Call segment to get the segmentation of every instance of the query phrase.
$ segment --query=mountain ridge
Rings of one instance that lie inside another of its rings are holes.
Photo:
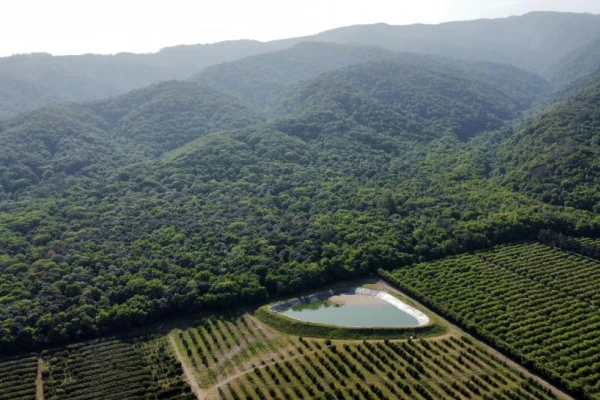
[[[342,44],[378,46],[391,51],[418,52],[507,63],[535,72],[550,80],[556,79],[556,83],[563,85],[578,75],[572,72],[577,66],[563,64],[566,70],[557,75],[554,71],[562,57],[596,39],[600,39],[600,16],[589,14],[540,12],[505,18],[450,22],[434,25],[399,25],[373,24],[338,28],[307,36],[263,42],[248,40],[227,41],[214,44],[187,45],[167,47],[155,53],[135,54],[63,56],[35,55],[22,55],[0,58],[0,119],[5,119],[21,112],[52,104],[94,100],[116,95],[163,80],[186,79],[212,65],[238,60],[250,56],[281,50],[305,41],[332,42]],[[596,60],[591,58],[590,63],[595,64]]]

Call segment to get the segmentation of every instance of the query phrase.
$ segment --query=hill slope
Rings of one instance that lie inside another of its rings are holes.
[[[166,82],[135,91],[116,98],[79,105],[46,108],[0,123],[0,183],[5,196],[39,184],[46,192],[56,190],[66,185],[65,179],[75,176],[84,176],[97,179],[112,169],[157,156],[215,130],[240,128],[260,122],[262,118],[259,112],[244,105],[239,100],[211,89],[188,82]]]
[[[525,124],[517,133],[506,140],[500,147],[498,152],[501,165],[501,172],[506,174],[503,178],[504,183],[518,191],[522,191],[551,204],[565,205],[598,212],[600,207],[600,73],[596,72],[571,88],[574,92],[561,93],[561,100]]]
[[[548,70],[547,74],[550,80],[560,87],[566,86],[570,83],[589,75],[600,69],[600,36],[594,40],[576,49],[564,56]]]
[[[227,99],[225,108],[243,116],[219,125],[226,131],[208,133],[158,158],[142,154],[133,164],[110,167],[94,177],[73,175],[61,190],[20,190],[12,201],[3,201],[0,216],[0,348],[4,351],[81,338],[152,322],[173,315],[264,301],[271,297],[366,274],[381,267],[389,268],[534,235],[543,227],[574,233],[600,233],[598,217],[582,211],[563,210],[512,191],[488,179],[488,165],[483,153],[458,139],[476,114],[477,130],[466,130],[469,135],[517,114],[521,103],[547,87],[539,77],[511,68],[480,63],[459,66],[442,57],[417,56],[409,63],[402,60],[368,63],[330,72],[301,84],[284,104],[281,118],[230,131],[234,125],[247,122],[245,108],[230,97],[190,83],[168,83],[132,93],[116,100],[83,105],[87,124],[106,133],[111,140],[126,140],[127,149],[145,149],[144,143],[156,143],[161,150],[163,134],[146,135],[145,117],[158,127],[157,112],[169,116],[180,92],[199,97],[199,112],[181,112],[181,126],[209,109],[201,94]],[[316,84],[315,98],[300,95]],[[17,127],[27,123],[24,116],[12,123]],[[340,82],[345,81],[344,96],[339,95]],[[459,101],[449,107],[449,93]],[[419,108],[403,111],[414,102]]]
[[[122,94],[131,90],[144,87],[152,83],[176,79],[185,79],[197,73],[206,66],[234,60],[255,54],[279,49],[281,45],[242,40],[218,43],[213,45],[179,46],[165,49],[153,54],[133,54],[125,53],[113,55],[52,56],[48,54],[17,55],[10,57],[0,58],[0,120],[47,105],[96,100]]]
[[[0,119],[5,119],[19,113],[54,104],[93,100],[118,95],[133,89],[146,86],[152,83],[175,78],[177,74],[164,68],[151,66],[124,60],[114,56],[92,56],[53,57],[47,54],[36,54],[0,58]]]
[[[114,98],[79,105],[44,109],[0,123],[0,141],[4,144],[0,153],[0,181],[6,195],[42,183],[47,190],[64,186],[64,178],[73,175],[100,176],[115,168],[158,156],[211,132],[245,127],[263,121],[262,113],[237,98],[206,86],[211,84],[259,104],[269,101],[273,115],[299,114],[303,122],[299,126],[293,117],[281,122],[278,127],[287,131],[307,130],[299,136],[314,135],[327,129],[325,118],[340,120],[349,119],[367,128],[420,139],[438,137],[447,132],[452,132],[463,140],[493,128],[514,117],[551,88],[539,77],[513,67],[486,63],[468,63],[441,57],[413,54],[398,55],[379,49],[327,44],[307,43],[286,50],[223,65],[197,78],[201,85],[188,81],[157,84]],[[389,62],[365,64],[330,73],[292,88],[295,83],[336,67],[374,59],[389,59]]]
[[[538,73],[561,84],[579,75],[578,66],[566,62],[564,57],[587,46],[600,36],[600,16],[585,14],[539,12],[511,18],[444,23],[437,25],[421,25],[393,26],[381,24],[345,27],[310,36],[262,43],[254,41],[231,41],[208,45],[175,46],[150,54],[120,54],[113,56],[86,55],[54,57],[44,54],[0,58],[0,119],[6,119],[19,113],[51,104],[99,99],[120,94],[158,81],[188,78],[209,66],[250,56],[288,48],[301,42],[332,42],[343,44],[378,46],[393,51],[418,52],[507,63]],[[265,71],[255,70],[257,79],[263,79]],[[258,89],[259,85],[246,82],[248,89]],[[258,99],[262,102],[264,96],[259,90]],[[222,89],[226,89],[227,82],[222,81]],[[595,65],[596,59],[589,61]]]
[[[558,61],[564,56],[600,36],[600,15],[549,12],[534,12],[515,17],[443,23],[438,25],[428,25],[420,24],[401,26],[382,24],[346,27],[332,30],[310,37],[311,40],[331,41],[339,43],[375,45],[398,51],[422,52],[505,63],[511,64],[534,72],[544,74],[548,66]]]
[[[408,135],[422,139],[440,136],[450,131],[463,141],[487,130],[496,129],[505,122],[512,119],[551,89],[550,85],[538,76],[510,66],[487,63],[470,63],[448,58],[415,54],[403,54],[387,60],[352,66],[323,75],[300,85],[279,99],[277,107],[273,111],[274,115],[300,114],[317,128],[329,119],[342,116],[373,129],[395,135]]]
[[[208,68],[191,78],[192,81],[210,86],[227,93],[230,93],[262,108],[273,106],[274,99],[282,94],[285,89],[304,80],[312,78],[324,72],[334,70],[345,66],[394,57],[395,53],[381,48],[373,47],[343,45],[331,43],[305,42],[293,46],[287,49],[246,58],[233,62],[216,65]]]

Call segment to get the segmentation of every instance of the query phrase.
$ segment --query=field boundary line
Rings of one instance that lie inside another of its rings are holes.
[[[200,387],[194,376],[194,372],[192,371],[190,367],[185,360],[178,347],[175,339],[173,333],[169,333],[168,336],[170,344],[174,351],[176,357],[182,366],[186,380],[187,381],[198,400],[206,400],[207,398],[204,392]]]
[[[323,350],[324,349],[319,348],[313,350],[282,359],[267,362],[267,363],[243,370],[235,374],[230,376],[219,382],[210,389],[212,390],[216,390],[239,378],[240,378],[258,369],[264,369],[269,366],[272,366],[278,363],[286,361],[294,360],[305,357],[309,356]],[[327,345],[324,347],[329,348],[333,346],[333,344]]]
[[[45,368],[45,364],[42,358],[40,358],[42,357],[38,358],[37,368],[36,383],[36,400],[44,400],[44,392],[42,375]]]

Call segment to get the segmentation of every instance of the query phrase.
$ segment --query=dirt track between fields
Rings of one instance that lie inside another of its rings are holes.
[[[412,297],[408,296],[400,290],[393,287],[383,280],[379,280],[374,286],[381,290],[399,294],[408,298],[421,309],[426,311],[448,326],[448,331],[439,336],[430,339],[435,340],[451,336],[460,335],[471,338],[480,346],[488,352],[500,360],[505,362],[508,366],[530,376],[538,382],[542,386],[551,390],[558,398],[568,400],[574,400],[574,398],[560,390],[548,382],[520,365],[485,343],[479,340],[448,321],[440,315],[430,310]],[[196,379],[196,374],[193,369],[187,364],[178,347],[172,333],[170,333],[169,339],[177,357],[183,367],[186,378],[198,400],[212,400],[218,398],[217,391],[229,383],[246,375],[254,370],[254,368],[243,369],[235,374],[220,380],[206,390],[201,389]],[[271,331],[271,328],[264,325],[249,313],[248,316],[260,331],[268,338],[274,338],[277,334]],[[305,353],[286,358],[288,360],[305,357],[319,350],[315,350]],[[269,365],[279,362],[279,361],[270,361],[256,368],[264,368]]]
[[[174,351],[176,357],[182,366],[187,381],[198,400],[207,400],[206,394],[204,392],[200,387],[197,382],[195,378],[195,374],[193,370],[187,363],[181,353],[178,347],[175,339],[172,333],[168,334],[169,341]]]
[[[45,369],[45,365],[43,359],[39,357],[38,362],[37,370],[36,383],[36,400],[44,400],[43,380],[42,377],[43,370]]]

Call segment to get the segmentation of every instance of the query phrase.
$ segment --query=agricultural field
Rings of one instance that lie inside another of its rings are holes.
[[[600,399],[600,296],[597,291],[600,284],[600,263],[539,244],[530,243],[504,246],[474,255],[463,255],[434,262],[404,267],[391,273],[380,272],[390,282],[514,356],[527,366],[533,368],[552,381],[560,383],[571,392],[588,399]]]
[[[528,376],[513,369],[502,360],[486,351],[466,336],[454,333],[428,339],[392,341],[371,341],[310,339],[278,334],[248,315],[229,319],[206,319],[196,326],[172,334],[183,358],[183,363],[189,366],[202,391],[201,397],[205,399],[390,399],[553,399],[558,397]]]
[[[74,344],[19,358],[7,359],[0,363],[0,399],[75,400],[185,400],[364,399],[504,399],[562,399],[567,397],[506,360],[454,327],[437,318],[437,323],[446,325],[436,334],[432,332],[414,339],[407,336],[392,340],[364,340],[308,338],[278,332],[249,313],[239,315],[203,317],[195,321],[185,320],[161,331],[127,339],[106,339]]]
[[[575,253],[580,253],[586,256],[596,260],[600,260],[600,239],[583,238],[579,238],[575,241],[579,243],[578,249],[574,249]]]
[[[143,340],[125,341],[119,340],[101,341],[72,345],[48,354],[44,357],[45,367],[43,374],[43,387],[45,400],[79,400],[114,399],[147,400],[151,399],[190,400],[195,399],[189,387],[183,380],[181,364],[176,360],[165,338],[147,341]]]
[[[595,246],[600,247],[600,239],[585,238],[581,238],[580,237],[579,242],[584,245]]]
[[[30,400],[35,398],[36,394],[36,381],[38,366],[38,358],[35,356],[29,356],[11,359],[0,360],[0,400]]]
[[[186,364],[193,368],[193,379],[203,388],[208,388],[247,369],[249,360],[260,361],[269,359],[291,345],[290,339],[276,333],[248,315],[244,315],[233,318],[206,318],[194,327],[174,332],[171,336],[184,358]]]

